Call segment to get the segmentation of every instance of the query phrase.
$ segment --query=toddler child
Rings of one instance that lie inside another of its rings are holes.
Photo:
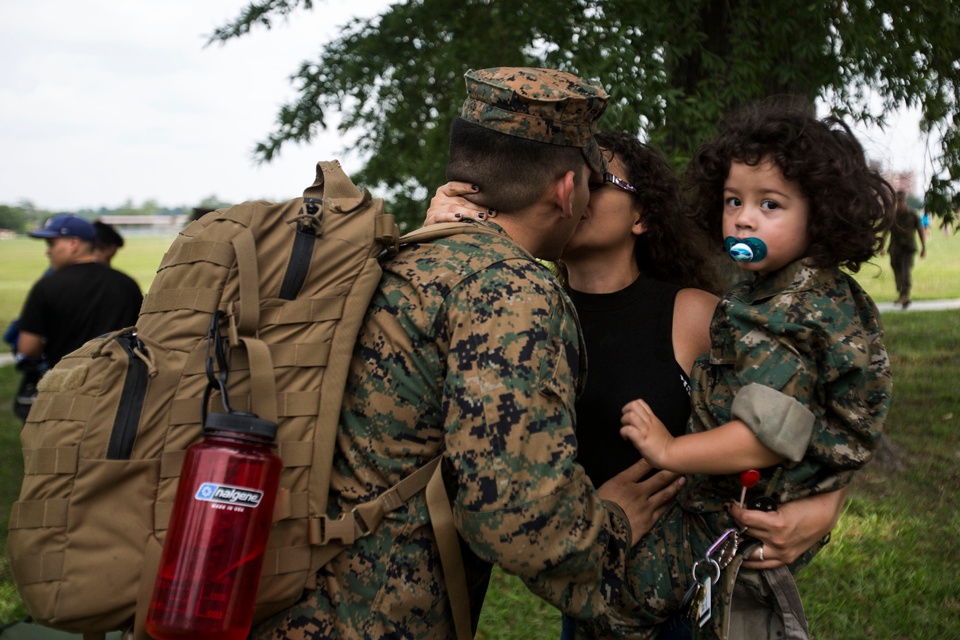
[[[749,277],[724,296],[711,322],[711,351],[697,359],[692,376],[692,413],[686,435],[673,438],[642,399],[624,406],[621,432],[655,467],[690,475],[678,501],[632,550],[632,563],[624,584],[625,607],[617,618],[578,628],[578,636],[655,638],[658,624],[681,610],[687,592],[695,602],[686,606],[693,620],[702,622],[701,637],[726,637],[734,580],[752,586],[754,596],[779,615],[788,632],[798,625],[806,632],[801,606],[793,609],[783,598],[796,590],[788,571],[736,571],[747,550],[751,558],[763,560],[763,546],[749,544],[723,506],[742,497],[740,473],[752,469],[750,501],[766,501],[766,507],[841,488],[871,458],[879,442],[891,396],[892,380],[876,305],[850,275],[879,251],[894,213],[894,192],[887,182],[867,165],[862,147],[839,118],[816,119],[803,110],[767,103],[744,109],[722,121],[717,137],[699,148],[686,174],[698,216]],[[820,545],[789,566],[793,572],[808,562]],[[729,562],[738,541],[740,560]],[[708,552],[725,531],[727,541]]]

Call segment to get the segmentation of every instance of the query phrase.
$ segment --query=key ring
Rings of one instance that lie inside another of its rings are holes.
[[[721,573],[721,569],[718,563],[709,557],[704,560],[695,562],[693,568],[692,574],[695,581],[702,584],[704,583],[698,578],[697,573],[698,567],[702,564],[709,563],[714,570],[716,575],[709,579],[713,582],[717,582],[719,580]]]

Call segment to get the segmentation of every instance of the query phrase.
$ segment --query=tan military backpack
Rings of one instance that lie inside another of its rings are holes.
[[[39,393],[22,433],[25,472],[20,498],[12,507],[8,548],[16,584],[30,615],[41,624],[98,638],[108,631],[134,629],[136,638],[146,638],[143,623],[176,490],[185,448],[200,438],[201,420],[207,411],[222,412],[222,389],[229,389],[229,409],[248,411],[279,424],[278,449],[284,468],[258,596],[256,621],[292,605],[315,581],[317,568],[434,478],[427,498],[441,512],[435,521],[441,546],[457,546],[435,460],[375,500],[336,520],[325,517],[335,434],[348,368],[359,327],[382,273],[377,256],[398,246],[398,228],[379,200],[356,188],[335,161],[318,163],[315,183],[299,198],[280,204],[249,202],[208,214],[184,228],[163,258],[135,327],[92,340],[60,361],[40,382]],[[464,586],[451,588],[451,600],[465,600]],[[459,562],[458,547],[450,564]]]

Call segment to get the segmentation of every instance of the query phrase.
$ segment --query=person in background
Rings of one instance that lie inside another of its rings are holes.
[[[97,260],[102,263],[110,266],[112,261],[118,250],[124,246],[124,239],[114,226],[99,220],[93,222],[95,230],[94,254]]]
[[[26,358],[45,358],[49,367],[55,366],[63,356],[95,337],[136,323],[143,298],[138,285],[133,279],[99,261],[95,249],[96,229],[88,220],[71,215],[61,215],[50,219],[43,228],[29,233],[31,237],[43,239],[47,245],[47,253],[53,273],[37,281],[30,290],[19,317],[18,351]]]
[[[889,233],[889,246],[890,262],[899,296],[895,303],[901,305],[905,310],[911,302],[910,295],[912,287],[912,272],[917,251],[917,237],[921,245],[920,258],[924,259],[926,255],[926,236],[923,225],[916,211],[908,206],[906,200],[907,194],[903,191],[897,191],[896,219]]]
[[[124,244],[124,239],[112,225],[98,220],[93,223],[95,229],[96,239],[94,243],[94,253],[96,260],[109,266],[116,253]],[[8,326],[3,335],[3,341],[10,345],[12,353],[19,362],[22,358],[18,350],[19,334],[19,318],[14,318]],[[41,277],[46,277],[55,272],[52,265],[49,265]]]

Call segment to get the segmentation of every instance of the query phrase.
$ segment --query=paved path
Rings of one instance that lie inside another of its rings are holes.
[[[881,313],[894,312],[907,312],[931,310],[960,309],[960,300],[956,299],[952,300],[933,300],[917,301],[911,302],[906,310],[895,304],[890,302],[884,303],[878,303],[878,308]]]
[[[934,300],[916,301],[911,303],[906,310],[890,302],[884,303],[878,303],[878,308],[881,313],[896,313],[935,310],[956,309],[960,309],[960,299],[947,299],[945,300]],[[13,356],[9,353],[0,353],[0,366],[5,366],[13,363]]]

